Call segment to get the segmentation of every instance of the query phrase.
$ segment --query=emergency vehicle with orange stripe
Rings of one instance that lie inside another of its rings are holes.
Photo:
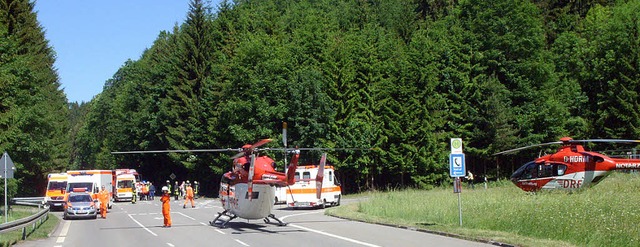
[[[114,193],[113,194],[114,201],[131,201],[133,198],[133,193],[135,193],[133,189],[139,180],[139,176],[138,172],[134,169],[115,169],[115,180],[116,180]]]
[[[58,208],[62,209],[64,205],[65,201],[66,188],[67,184],[67,177],[68,177],[66,173],[50,173],[47,177],[48,180],[46,193],[45,195],[45,199],[50,208]]]
[[[336,206],[340,204],[342,193],[340,184],[336,177],[334,167],[329,165],[323,167],[320,165],[306,165],[304,166],[298,166],[295,172],[295,184],[283,189],[286,189],[287,195],[286,203],[289,207],[296,208],[324,208],[327,206]]]
[[[91,195],[94,200],[98,200],[98,194],[102,186],[105,186],[105,188],[109,193],[109,198],[107,208],[112,209],[113,193],[114,171],[110,170],[74,170],[72,171],[67,171],[68,176],[67,189],[66,188],[67,194],[74,191],[79,191],[75,188],[83,188]],[[100,209],[99,200],[95,206]]]

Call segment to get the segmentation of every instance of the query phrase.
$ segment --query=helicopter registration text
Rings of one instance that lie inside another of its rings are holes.
[[[618,163],[617,165],[616,163],[616,168],[619,169],[640,169],[640,163]]]
[[[564,162],[569,163],[574,163],[581,162],[579,163],[586,162],[590,162],[590,156],[564,156]]]

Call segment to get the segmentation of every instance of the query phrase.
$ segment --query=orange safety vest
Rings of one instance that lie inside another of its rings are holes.
[[[193,190],[191,186],[188,186],[186,189],[186,196],[189,198],[193,198],[194,196]]]
[[[108,203],[109,197],[109,192],[105,190],[103,190],[98,193],[98,199],[100,200],[101,206],[101,207],[106,208]]]

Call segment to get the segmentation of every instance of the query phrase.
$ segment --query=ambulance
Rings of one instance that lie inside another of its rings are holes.
[[[139,175],[135,169],[115,169],[115,186],[114,201],[132,201],[134,191],[132,189],[137,182]]]
[[[288,188],[286,187],[276,187],[275,190],[275,197],[274,204],[285,204],[286,202],[287,192]]]
[[[324,208],[331,205],[334,206],[340,205],[341,195],[341,188],[335,174],[334,166],[325,166],[324,168],[322,186],[320,199],[317,198],[316,181],[316,177],[320,168],[315,165],[298,166],[295,175],[295,183],[287,188],[286,203],[290,208]]]
[[[68,178],[66,190],[67,194],[74,191],[79,191],[73,189],[79,188],[83,188],[92,195],[92,198],[97,201],[95,207],[100,208],[98,197],[98,193],[100,192],[102,186],[105,186],[105,188],[109,193],[109,201],[107,206],[110,210],[112,207],[114,172],[111,170],[74,170],[72,171],[67,171]]]
[[[48,180],[45,198],[47,204],[51,208],[63,208],[64,204],[64,198],[66,193],[67,179],[67,173],[51,173],[47,175]]]

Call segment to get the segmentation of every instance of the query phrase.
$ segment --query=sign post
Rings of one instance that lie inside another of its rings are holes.
[[[465,156],[462,150],[462,138],[451,138],[451,153],[449,157],[450,165],[450,176],[454,178],[454,191],[458,196],[459,220],[460,227],[462,224],[462,216],[461,191],[462,193],[460,177],[464,177],[466,173]]]
[[[9,222],[8,221],[8,206],[7,197],[8,193],[7,182],[7,178],[13,178],[13,175],[14,165],[12,161],[7,152],[4,152],[4,153],[0,159],[0,164],[4,165],[3,166],[2,173],[1,171],[0,177],[5,179],[4,180],[4,207],[5,223]]]

